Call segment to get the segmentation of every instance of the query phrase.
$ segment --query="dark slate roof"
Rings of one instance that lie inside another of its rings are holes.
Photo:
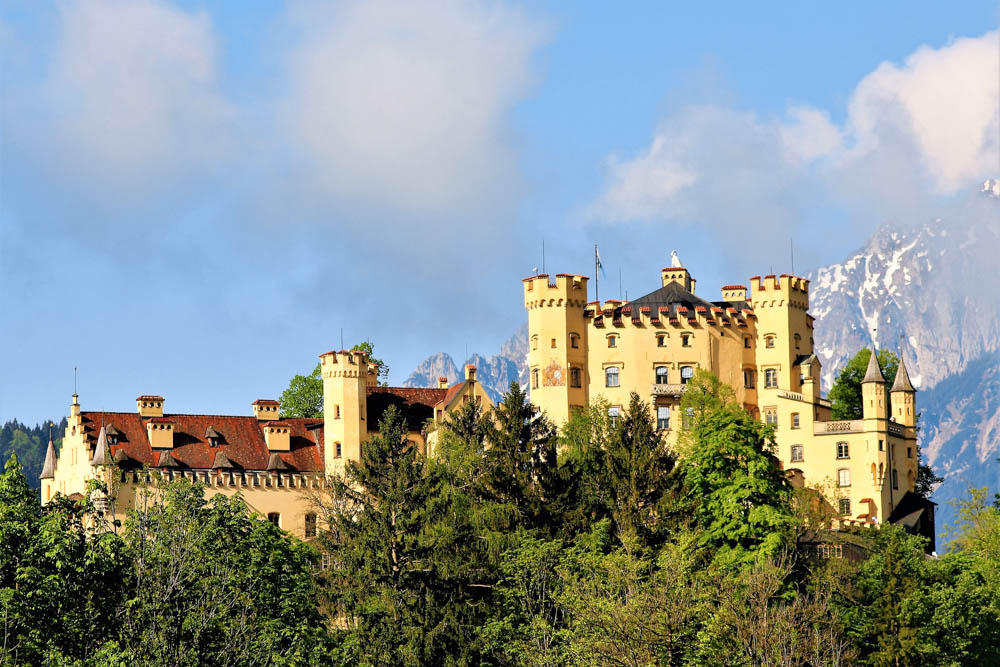
[[[727,305],[725,302],[714,304],[694,295],[677,282],[672,282],[667,285],[628,303],[634,308],[648,306],[652,309],[661,306],[668,306],[672,304],[682,304],[693,311],[698,305],[710,310],[714,305]]]
[[[798,354],[793,364],[795,367],[804,363],[816,363],[818,360],[815,354]]]
[[[894,392],[901,391],[912,392],[916,392],[908,376],[908,372],[902,359],[900,359],[899,367],[893,384],[890,391]]]
[[[876,352],[873,350],[869,360],[865,376],[863,377],[862,383],[867,383],[874,382],[885,383],[884,375],[883,375],[878,363]]]
[[[443,401],[449,390],[434,388],[421,388],[399,387],[369,386],[367,390],[367,430],[376,432],[385,412],[391,404],[398,408],[406,421],[407,429],[412,432],[420,432],[427,420],[433,417],[434,406]]]
[[[93,457],[91,463],[94,466],[110,464],[113,460],[108,446],[105,427],[102,424],[98,437]]]

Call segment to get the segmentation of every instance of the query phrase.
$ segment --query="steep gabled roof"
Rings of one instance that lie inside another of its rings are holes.
[[[44,462],[42,471],[39,479],[49,479],[54,478],[54,474],[56,462],[56,454],[54,446],[51,436],[50,437],[46,452],[46,456]]]
[[[900,360],[899,367],[893,384],[890,391],[895,392],[903,391],[904,392],[916,392],[908,376],[908,373],[905,364],[901,358]]]
[[[98,437],[93,457],[91,463],[92,466],[104,465],[112,463],[113,459],[108,445],[105,426],[102,424]]]
[[[867,383],[876,382],[885,384],[885,380],[879,365],[876,352],[873,350],[870,357],[865,375],[861,383]]]

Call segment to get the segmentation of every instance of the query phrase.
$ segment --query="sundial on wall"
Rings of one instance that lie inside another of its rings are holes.
[[[563,368],[553,359],[548,366],[546,366],[543,372],[543,386],[565,386],[565,374]]]

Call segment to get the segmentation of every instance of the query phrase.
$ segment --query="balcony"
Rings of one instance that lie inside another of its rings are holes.
[[[651,393],[653,397],[664,396],[677,397],[687,390],[687,385],[683,384],[653,384],[651,388]]]
[[[814,425],[814,435],[853,433],[863,432],[864,428],[864,420],[844,420],[842,421],[836,421],[816,422]]]
[[[895,422],[890,421],[888,424],[888,431],[889,435],[899,437],[904,437],[905,430],[903,425]]]

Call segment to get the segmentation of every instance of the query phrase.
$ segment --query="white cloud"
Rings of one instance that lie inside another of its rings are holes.
[[[18,102],[11,102],[11,141],[34,163],[57,176],[60,186],[103,206],[127,204],[164,194],[180,182],[192,182],[225,158],[230,148],[228,125],[233,112],[217,90],[215,46],[211,26],[206,13],[189,14],[153,0],[70,0],[59,6],[57,35],[44,81],[35,87],[17,91]]]
[[[508,111],[525,93],[530,82],[530,58],[544,37],[540,25],[503,3],[454,0],[415,3],[402,0],[377,0],[370,2],[302,5],[293,13],[304,38],[289,60],[291,95],[285,107],[285,121],[306,164],[307,189],[314,195],[362,205],[370,204],[432,215],[473,204],[482,208],[502,199],[517,182]]]
[[[718,107],[684,108],[661,122],[649,146],[630,159],[608,159],[605,191],[588,209],[590,217],[611,221],[642,220],[695,221],[761,244],[781,237],[808,217],[819,201],[827,197],[862,210],[865,223],[880,223],[885,216],[906,217],[919,212],[928,198],[968,191],[998,169],[998,32],[975,38],[961,39],[938,49],[921,48],[899,65],[884,63],[858,83],[851,95],[843,127],[832,122],[826,110],[798,106],[790,107],[783,117],[766,118]],[[769,234],[759,234],[763,222]]]

